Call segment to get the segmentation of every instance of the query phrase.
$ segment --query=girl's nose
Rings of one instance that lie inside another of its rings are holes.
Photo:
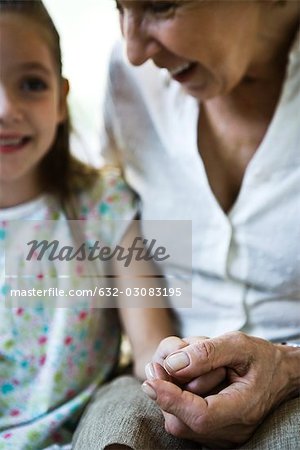
[[[144,22],[142,17],[132,12],[129,11],[124,13],[121,24],[122,32],[126,42],[126,50],[129,61],[132,65],[138,66],[144,64],[148,59],[152,59],[160,50],[160,45],[150,33],[147,26]]]
[[[8,91],[0,85],[0,124],[11,124],[19,122],[22,118],[22,113],[18,103]]]

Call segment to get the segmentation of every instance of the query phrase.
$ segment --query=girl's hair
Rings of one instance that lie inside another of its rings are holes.
[[[99,174],[99,170],[84,164],[71,155],[70,146],[70,134],[71,128],[70,124],[69,113],[67,113],[67,117],[63,122],[58,125],[56,136],[53,144],[48,152],[40,163],[40,173],[42,185],[45,191],[53,193],[57,196],[64,206],[70,201],[73,192],[91,187],[94,183]],[[49,47],[56,65],[59,79],[62,80],[62,62],[59,35],[51,18],[41,0],[0,0],[0,12],[6,12],[18,14],[28,18],[36,23],[41,25],[43,32],[47,34]]]

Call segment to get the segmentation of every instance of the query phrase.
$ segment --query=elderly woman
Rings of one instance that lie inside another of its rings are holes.
[[[147,399],[131,379],[117,381],[98,394],[75,439],[75,448],[81,449],[89,442],[89,448],[122,448],[112,444],[121,444],[135,449],[164,448],[236,447],[245,444],[244,449],[294,449],[299,447],[299,387],[300,349],[296,347],[300,337],[300,85],[299,2],[279,0],[218,1],[208,0],[117,0],[128,63],[119,46],[115,49],[111,61],[105,116],[105,147],[107,159],[121,162],[127,181],[140,196],[143,219],[193,220],[193,307],[176,311],[182,336],[204,335],[212,338],[167,339],[162,342],[147,370],[148,379],[143,386],[144,390],[156,403]]]

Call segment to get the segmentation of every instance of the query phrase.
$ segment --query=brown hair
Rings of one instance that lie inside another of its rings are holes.
[[[50,192],[56,195],[64,207],[71,198],[73,192],[91,187],[99,176],[99,170],[84,164],[71,155],[70,146],[70,135],[71,127],[68,112],[67,117],[62,123],[58,125],[56,136],[53,144],[43,159],[40,164],[40,173],[42,186],[46,192]],[[60,42],[60,37],[52,20],[41,0],[0,0],[0,12],[6,12],[19,14],[27,17],[42,26],[44,32],[49,35],[48,43],[55,63],[57,65],[58,77],[62,82],[62,68]]]

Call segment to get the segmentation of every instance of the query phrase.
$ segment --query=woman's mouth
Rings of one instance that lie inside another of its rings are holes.
[[[197,64],[198,63],[185,63],[172,69],[169,69],[169,72],[172,78],[177,81],[177,82],[182,83],[189,81],[193,74],[196,68]]]
[[[31,139],[31,138],[27,136],[22,136],[24,137],[16,136],[7,135],[3,136],[0,136],[0,153],[5,154],[7,154],[15,152],[20,150],[24,148]]]

